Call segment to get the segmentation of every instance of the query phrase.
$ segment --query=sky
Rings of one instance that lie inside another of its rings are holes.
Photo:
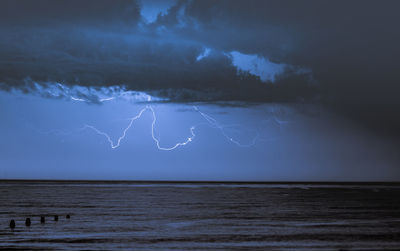
[[[140,0],[85,0],[81,1],[51,0],[5,0],[0,2],[0,133],[3,139],[0,144],[0,179],[81,179],[287,181],[398,181],[400,176],[399,138],[399,78],[400,41],[398,1],[327,1],[323,0],[277,1]]]

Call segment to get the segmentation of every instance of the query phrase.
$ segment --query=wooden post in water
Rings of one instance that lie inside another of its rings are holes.
[[[12,219],[9,224],[9,227],[12,229],[14,229],[16,225],[14,220]]]
[[[27,219],[26,217],[25,225],[29,227],[31,225],[31,221],[29,217]]]

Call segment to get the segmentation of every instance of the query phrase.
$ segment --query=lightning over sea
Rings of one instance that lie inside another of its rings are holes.
[[[196,112],[203,121],[193,125],[188,128],[188,136],[183,140],[179,142],[173,143],[168,146],[164,146],[161,142],[157,133],[157,113],[153,103],[165,100],[140,92],[127,91],[120,87],[104,88],[100,90],[79,86],[69,87],[59,83],[52,85],[46,86],[36,83],[31,87],[37,95],[48,98],[69,100],[73,102],[84,103],[90,105],[102,105],[112,101],[116,102],[119,100],[127,101],[134,104],[145,104],[137,114],[127,119],[128,123],[119,136],[114,140],[110,134],[92,124],[86,123],[81,127],[70,132],[54,128],[46,131],[33,128],[38,132],[42,134],[55,134],[64,135],[73,134],[74,132],[91,131],[103,137],[108,143],[112,150],[120,147],[126,138],[129,131],[134,129],[134,125],[136,121],[142,118],[143,114],[150,113],[152,120],[149,126],[151,129],[151,137],[155,144],[158,150],[169,151],[185,146],[195,140],[197,127],[205,126],[217,130],[229,142],[237,146],[246,148],[254,146],[259,141],[266,141],[260,135],[259,131],[253,128],[248,129],[239,124],[221,124],[212,116],[200,110],[198,105],[191,105],[191,111]],[[244,133],[246,135],[239,140],[234,135],[239,135]]]
[[[53,84],[48,86],[34,85],[28,93],[0,92],[1,130],[3,141],[0,145],[1,165],[0,174],[9,180],[0,180],[0,216],[0,249],[69,250],[114,250],[118,249],[159,250],[215,250],[219,249],[264,250],[288,249],[315,250],[369,250],[372,244],[375,250],[397,250],[399,245],[400,185],[383,183],[281,182],[262,182],[259,177],[279,181],[283,173],[297,177],[318,174],[322,176],[328,173],[327,165],[334,160],[325,155],[333,150],[327,142],[337,142],[342,148],[353,147],[351,154],[366,158],[364,148],[359,151],[352,144],[355,140],[353,131],[330,135],[339,126],[338,122],[322,121],[317,111],[297,106],[297,110],[281,104],[265,104],[258,106],[195,103],[175,104],[143,92],[127,91],[120,87],[94,88]],[[308,169],[298,168],[298,164],[310,158],[310,154],[318,161]],[[22,179],[26,177],[38,180],[11,180],[13,172],[18,172]],[[348,151],[335,151],[335,157]],[[40,223],[42,215],[46,222]]]

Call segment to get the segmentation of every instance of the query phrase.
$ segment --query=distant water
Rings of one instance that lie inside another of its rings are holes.
[[[4,182],[0,183],[0,248],[66,250],[76,249],[113,250],[118,248],[140,250],[168,249],[229,250],[236,249],[263,250],[290,249],[317,250],[337,250],[341,249],[358,250],[376,250],[389,249],[398,250],[400,246],[400,185],[380,184],[361,185],[357,184],[239,184],[217,183],[165,183],[59,182]],[[11,218],[16,219],[16,227],[12,232],[8,226]],[[24,222],[26,217],[31,217],[33,224],[29,227],[25,227]],[[45,225],[40,224],[40,215],[47,215]],[[59,214],[59,221],[54,223],[52,215]],[[72,219],[66,219],[65,214],[70,214]]]

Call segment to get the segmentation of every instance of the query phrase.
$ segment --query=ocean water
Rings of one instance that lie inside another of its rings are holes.
[[[0,186],[0,248],[7,249],[70,250],[113,250],[117,249],[138,250],[284,250],[400,250],[400,185],[392,184],[249,184],[215,183],[73,182],[21,182],[1,181]],[[11,230],[8,223],[13,218],[16,222],[16,228]],[[26,217],[31,217],[32,224],[29,228],[24,223]],[[40,224],[40,215],[46,215],[46,224]],[[53,215],[60,215],[57,222],[53,220]],[[65,218],[65,214],[71,214],[70,220]]]

